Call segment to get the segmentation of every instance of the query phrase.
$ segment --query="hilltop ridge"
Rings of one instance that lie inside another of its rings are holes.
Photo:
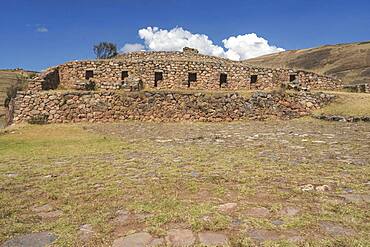
[[[245,60],[244,62],[254,65],[266,67],[278,68],[287,68],[300,69],[314,72],[320,74],[337,77],[342,80],[344,84],[370,83],[370,41],[366,42],[362,42],[342,44],[332,45],[326,45],[318,47],[298,50],[291,50],[283,52],[271,54],[251,59]]]

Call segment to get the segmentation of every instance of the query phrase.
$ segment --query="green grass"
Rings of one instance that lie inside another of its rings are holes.
[[[342,246],[366,246],[369,242],[368,204],[341,203],[335,200],[345,186],[351,187],[355,192],[369,193],[366,182],[370,175],[369,167],[339,162],[336,158],[331,159],[326,156],[336,151],[352,153],[356,159],[363,159],[369,163],[367,147],[361,148],[359,141],[369,131],[370,125],[359,124],[356,131],[347,130],[344,124],[330,123],[307,119],[285,122],[276,121],[266,122],[243,122],[212,124],[200,123],[182,123],[172,124],[129,122],[113,124],[19,125],[0,135],[0,243],[17,234],[49,230],[59,235],[55,246],[83,246],[78,237],[79,225],[91,224],[97,233],[87,245],[92,246],[110,246],[114,239],[127,234],[143,230],[162,237],[168,229],[179,225],[197,232],[209,230],[226,232],[232,240],[233,246],[254,246],[246,234],[249,229],[264,229],[280,231],[294,230],[308,238],[306,246],[321,246],[323,240],[327,246],[334,246],[338,239],[327,238],[318,227],[319,220],[329,220],[353,228],[358,234],[344,241]],[[270,221],[277,218],[277,212],[288,204],[301,208],[301,213],[295,217],[283,217],[285,224],[281,227],[274,226]],[[124,226],[118,227],[111,222],[120,208],[127,210],[133,215],[144,216]],[[315,144],[310,141],[325,138],[311,134],[319,132],[323,134],[341,132],[342,128],[347,132],[337,137],[340,144],[333,147],[326,144]],[[31,209],[46,204],[63,213],[57,219],[42,219]],[[306,183],[331,185],[334,189],[327,193],[302,193],[298,186]],[[244,214],[248,209],[257,206],[267,207],[272,214],[266,218],[254,218]],[[229,202],[235,202],[239,205],[234,213],[222,213],[217,209],[218,205]],[[261,156],[261,152],[269,150],[284,157],[274,161]],[[301,145],[315,156],[290,151],[290,145]],[[300,137],[288,134],[292,132],[311,133],[303,143]],[[272,246],[294,246],[286,241],[277,241],[265,245]],[[290,160],[305,157],[305,162],[298,165],[289,164]],[[244,221],[236,230],[231,225],[236,218]],[[271,133],[284,133],[277,139],[268,139]],[[266,137],[252,141],[256,133]],[[289,144],[279,142],[285,139]],[[363,145],[368,144],[365,138]]]
[[[337,97],[335,102],[321,109],[316,111],[315,114],[337,115],[348,116],[370,116],[370,94],[360,93],[333,92]]]

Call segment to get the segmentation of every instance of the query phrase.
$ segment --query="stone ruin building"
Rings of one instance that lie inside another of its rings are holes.
[[[243,61],[233,61],[217,57],[202,55],[195,49],[184,48],[183,52],[136,52],[120,55],[112,59],[67,62],[47,70],[37,78],[29,82],[27,90],[19,92],[9,105],[8,112],[9,123],[26,122],[41,123],[102,122],[131,119],[149,121],[180,121],[184,120],[205,121],[229,121],[247,118],[263,119],[269,116],[283,118],[289,118],[307,115],[313,110],[331,102],[334,98],[328,94],[317,92],[308,92],[308,89],[319,90],[334,90],[342,88],[341,80],[309,72],[289,69],[273,69],[252,66]],[[294,89],[282,94],[283,90],[273,90],[281,87]],[[249,90],[254,92],[245,94],[240,92]]]
[[[31,82],[30,89],[42,90],[57,89],[74,89],[78,90],[95,89],[123,89],[132,87],[131,83],[136,84],[141,83],[140,88],[159,90],[161,89],[186,90],[190,89],[203,90],[255,90],[274,89],[282,83],[298,83],[306,88],[317,89],[337,89],[342,87],[341,81],[334,78],[300,70],[263,68],[252,66],[242,61],[232,61],[227,59],[199,54],[197,50],[185,47],[182,52],[136,52],[120,55],[112,59],[80,61],[69,62],[50,69],[43,73],[40,79]]]

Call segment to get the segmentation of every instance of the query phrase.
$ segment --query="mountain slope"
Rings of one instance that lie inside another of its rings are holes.
[[[320,47],[307,49],[287,51],[263,56],[247,60],[244,62],[254,65],[276,68],[290,68],[306,70],[325,75],[334,76],[343,80],[344,84],[364,83],[365,82],[370,83],[370,41],[366,42],[332,45],[328,45]]]

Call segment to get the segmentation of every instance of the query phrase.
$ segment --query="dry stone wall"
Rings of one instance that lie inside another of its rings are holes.
[[[180,121],[184,120],[203,121],[230,121],[248,118],[261,119],[273,116],[284,118],[292,118],[307,115],[314,109],[318,108],[330,102],[334,96],[321,93],[289,93],[285,94],[261,92],[256,92],[250,97],[243,96],[236,93],[219,93],[215,94],[166,92],[145,92],[125,93],[114,91],[103,91],[99,92],[87,91],[45,91],[35,92],[30,91],[26,92],[19,92],[17,96],[12,102],[13,116],[13,123],[24,122],[34,119],[44,119],[50,123],[87,122],[104,122],[131,119],[132,120],[157,121]]]
[[[226,59],[198,54],[196,50],[189,50],[185,49],[185,52],[138,52],[121,55],[114,59],[106,60],[77,61],[65,63],[57,67],[58,74],[61,88],[68,89],[72,89],[76,83],[86,80],[87,71],[93,75],[90,79],[95,82],[98,88],[117,89],[117,85],[123,82],[123,72],[142,80],[145,88],[158,89],[188,89],[217,90],[221,88],[233,90],[254,89],[262,90],[276,88],[283,82],[287,82],[293,79],[297,79],[301,84],[306,85],[312,89],[338,89],[342,87],[341,81],[331,77],[323,76],[310,72],[285,69],[275,69],[254,67],[243,62],[233,61]],[[189,81],[189,73],[197,74],[195,80]],[[225,83],[221,83],[221,74],[226,75]],[[156,80],[156,73],[161,75]]]

